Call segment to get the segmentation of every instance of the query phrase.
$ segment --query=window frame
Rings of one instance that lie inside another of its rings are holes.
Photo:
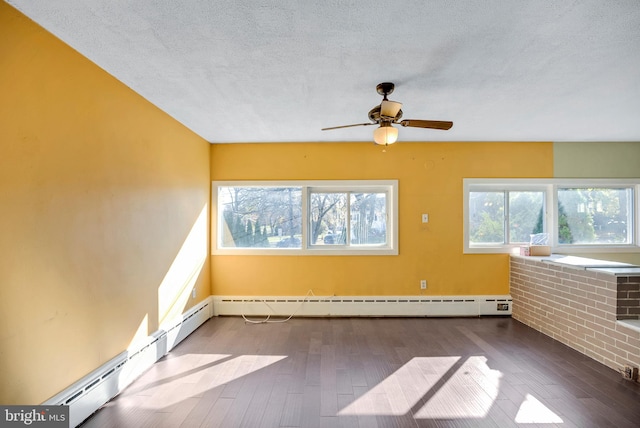
[[[463,250],[464,254],[500,253],[515,253],[523,244],[470,244],[469,239],[470,226],[469,221],[469,192],[488,191],[498,192],[503,191],[544,191],[544,218],[545,230],[549,235],[549,244],[554,252],[609,253],[640,252],[640,179],[550,179],[520,179],[502,178],[498,179],[466,178],[463,181]],[[625,244],[561,244],[557,243],[558,229],[558,189],[566,188],[612,188],[631,189],[633,201],[629,224],[632,229],[630,233],[631,243]],[[509,225],[508,210],[505,210],[505,228]]]
[[[251,181],[233,180],[231,181],[212,181],[211,228],[211,255],[218,255],[334,255],[369,255],[373,256],[388,255],[398,255],[398,180],[288,180],[266,181]],[[220,221],[218,197],[218,187],[298,187],[302,188],[301,215],[301,248],[246,248],[222,247],[218,239],[222,225]],[[319,191],[337,192],[386,193],[387,243],[383,245],[359,246],[333,246],[311,245],[309,241],[309,219],[310,201],[309,194],[313,191]]]

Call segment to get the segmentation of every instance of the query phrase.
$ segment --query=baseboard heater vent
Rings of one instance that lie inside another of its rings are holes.
[[[512,307],[512,298],[508,295],[490,296],[431,296],[427,297],[405,296],[356,296],[312,297],[234,296],[213,296],[213,316],[224,315],[269,316],[289,316],[293,314],[297,316],[370,316],[374,317],[391,316],[399,317],[404,316],[433,317],[460,316],[511,315]]]
[[[187,311],[180,317],[162,325],[159,330],[151,335],[134,349],[123,352],[45,402],[42,405],[66,405],[70,407],[70,427],[75,427],[79,425],[102,406],[117,395],[166,354],[213,315],[213,299],[209,297]]]

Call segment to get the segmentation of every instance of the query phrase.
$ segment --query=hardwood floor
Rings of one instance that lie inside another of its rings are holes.
[[[621,375],[510,318],[294,318],[285,323],[251,324],[238,317],[217,317],[207,322],[117,397],[82,424],[83,428],[104,427],[262,427],[266,428],[285,427],[536,427],[619,428],[640,426],[640,384],[623,380]]]

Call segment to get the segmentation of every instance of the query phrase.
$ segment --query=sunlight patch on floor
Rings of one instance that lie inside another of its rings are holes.
[[[548,423],[564,423],[561,418],[533,396],[529,394],[527,394],[521,405],[515,418],[515,422],[520,423],[535,423],[539,424]]]
[[[144,395],[153,395],[169,384],[171,380],[177,380],[181,383],[194,383],[199,381],[205,372],[204,368],[226,360],[232,357],[230,354],[186,354],[176,356],[169,354],[157,362],[136,381],[134,386],[126,392],[130,393]],[[179,367],[180,372],[176,372]]]
[[[459,355],[449,357],[416,357],[412,359],[371,389],[338,412],[338,415],[401,415],[409,413],[412,409],[436,384],[445,372],[446,374],[460,359]],[[380,400],[386,400],[385,406],[380,405]]]
[[[216,354],[186,354],[166,361],[167,365],[179,364],[183,368],[185,361],[189,368],[175,375],[171,370],[165,371],[171,375],[165,376],[161,373],[150,373],[148,377],[142,381],[148,386],[142,390],[136,392],[136,395],[148,396],[148,406],[143,399],[138,405],[144,408],[158,410],[174,405],[188,397],[199,396],[210,390],[224,386],[240,379],[245,376],[256,372],[280,361],[288,357],[283,355],[241,355],[236,357]],[[177,361],[183,359],[182,363]]]
[[[465,358],[458,356],[450,357],[415,357],[382,381],[339,411],[338,415],[397,415],[414,414],[415,419],[474,419],[486,417],[493,406],[498,395],[502,373],[488,367],[486,356],[473,356]]]
[[[442,373],[443,377],[441,385],[425,397],[425,404],[416,412],[415,417],[420,419],[483,418],[488,414],[498,395],[502,372],[488,368],[486,356],[470,356],[452,373]]]

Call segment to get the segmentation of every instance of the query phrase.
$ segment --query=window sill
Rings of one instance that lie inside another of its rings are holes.
[[[609,253],[613,254],[618,253],[640,253],[640,246],[633,245],[615,246],[572,245],[572,246],[563,245],[550,248],[553,253],[567,254],[572,253],[585,253],[604,254]],[[526,245],[521,245],[497,246],[493,247],[489,246],[485,247],[470,247],[464,248],[464,254],[503,254],[520,255],[520,248]]]
[[[638,332],[640,332],[640,320],[619,320],[615,322],[617,324]]]
[[[217,249],[212,252],[212,256],[290,256],[396,256],[399,254],[397,249],[382,248],[376,249],[361,249],[355,250],[333,249],[280,249],[273,248],[269,249]]]

